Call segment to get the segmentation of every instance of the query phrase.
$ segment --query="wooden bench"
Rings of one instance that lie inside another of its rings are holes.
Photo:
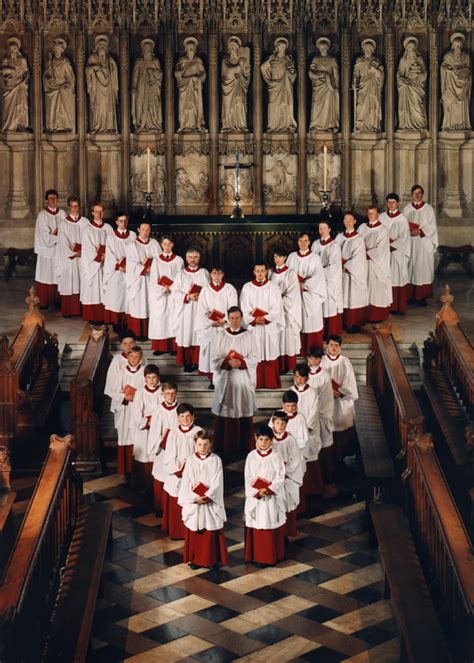
[[[394,493],[395,471],[388,442],[385,434],[374,392],[370,385],[358,385],[359,397],[355,404],[355,423],[364,470],[369,489],[368,500],[382,498],[386,500]]]
[[[430,663],[445,663],[451,660],[438,617],[434,609],[423,573],[403,510],[398,506],[378,503],[374,503],[369,506],[377,538],[385,576],[386,584],[401,637],[402,651],[401,660],[416,663],[426,661]]]
[[[77,456],[76,460],[78,471],[87,473],[101,474],[101,448],[100,419],[103,408],[105,383],[107,372],[110,362],[108,331],[107,327],[103,326],[99,328],[92,328],[86,347],[75,377],[72,381],[70,387],[70,401],[71,431],[75,440]]]
[[[425,422],[420,408],[410,383],[396,344],[391,333],[391,325],[387,324],[382,327],[375,326],[372,335],[372,351],[367,360],[367,383],[372,386],[379,408],[387,437],[395,454],[401,459],[406,453],[409,436],[421,434],[425,431]]]
[[[105,542],[110,532],[111,518],[111,505],[104,503],[82,506],[82,482],[74,467],[74,452],[71,436],[60,438],[52,436],[49,451],[40,476],[6,567],[0,591],[0,660],[4,663],[43,660],[49,645],[53,657],[55,627],[59,618],[57,605],[72,612],[60,616],[63,622],[61,638],[69,640],[77,653],[55,660],[68,661],[84,661],[100,576],[105,554]],[[73,596],[69,590],[71,586],[75,592]],[[86,614],[78,614],[83,607]]]
[[[474,558],[472,545],[456,506],[432,443],[431,435],[425,434],[409,442],[407,461],[407,469],[404,475],[409,497],[407,508],[421,555],[434,577],[436,592],[439,596],[443,623],[449,625],[456,661],[472,662],[474,658]]]
[[[45,424],[54,408],[59,387],[58,341],[56,337],[45,330],[44,319],[38,309],[39,302],[33,286],[26,300],[28,309],[10,346],[6,337],[0,338],[0,405],[2,413],[0,420],[0,442],[2,454],[9,457],[3,464],[15,463],[18,468],[22,463],[28,463],[32,456],[41,452],[41,460],[45,451],[37,448],[37,433]],[[9,477],[6,478],[9,486]]]
[[[13,505],[16,498],[16,494],[13,490],[7,493],[0,494],[0,578],[2,577],[5,564],[13,542],[13,534],[14,530],[13,523]]]
[[[472,269],[470,265],[470,257],[474,250],[472,245],[468,244],[468,245],[453,247],[445,245],[439,245],[437,250],[441,258],[436,271],[436,275],[438,276],[442,275],[444,271],[452,261],[459,264],[469,276],[472,276]]]

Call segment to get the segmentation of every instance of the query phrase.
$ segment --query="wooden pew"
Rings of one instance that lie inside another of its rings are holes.
[[[8,493],[0,494],[0,578],[2,577],[5,564],[12,545],[14,536],[13,517],[13,506],[17,494],[13,491],[9,491]]]
[[[432,443],[431,435],[426,434],[410,441],[408,446],[407,469],[404,475],[404,482],[408,489],[409,500],[407,512],[409,513],[421,555],[431,570],[440,599],[442,619],[449,623],[457,661],[473,662],[474,658],[474,558],[472,545],[456,506]]]
[[[75,470],[72,437],[62,438],[52,436],[47,457],[6,567],[0,591],[0,660],[4,663],[44,660],[47,653],[54,650],[55,607],[63,601],[65,578],[81,579],[79,583],[75,580],[74,596],[61,604],[66,612],[63,616],[64,624],[62,637],[68,639],[73,656],[55,659],[65,661],[84,661],[97,592],[105,551],[104,541],[111,527],[111,505],[101,503],[85,506],[81,506],[82,482]],[[87,556],[76,558],[77,542],[88,541]],[[77,612],[77,606],[88,606],[83,615]],[[73,618],[67,619],[68,610]]]
[[[70,393],[71,432],[74,436],[77,455],[77,469],[81,472],[101,474],[101,457],[100,418],[102,413],[104,398],[104,390],[107,372],[111,360],[109,352],[108,330],[106,326],[92,329],[86,347],[75,377],[71,382]]]
[[[9,469],[12,461],[21,462],[21,455],[27,451],[29,456],[32,450],[27,448],[35,439],[38,429],[42,428],[53,409],[59,386],[58,342],[56,337],[45,330],[44,319],[39,310],[39,301],[33,286],[27,299],[28,309],[10,346],[6,337],[0,338],[0,478],[3,478],[5,488],[9,488]]]
[[[372,351],[367,360],[367,383],[372,386],[381,414],[387,436],[395,453],[402,457],[406,454],[409,436],[421,434],[425,431],[425,422],[403,364],[396,344],[391,333],[391,325],[387,324],[381,327],[374,327],[372,335]]]
[[[440,299],[444,305],[436,317],[436,328],[434,333],[430,333],[424,344],[424,356],[422,376],[423,393],[426,399],[426,408],[430,415],[429,422],[438,455],[459,509],[470,532],[474,534],[474,449],[471,423],[474,412],[474,353],[471,343],[464,333],[452,305],[453,297],[447,284]]]
[[[370,385],[358,385],[359,397],[355,404],[355,424],[365,475],[369,487],[367,501],[383,497],[384,500],[394,495],[395,471],[389,447],[374,392]]]
[[[412,663],[419,663],[426,661],[432,663],[445,663],[451,660],[438,617],[432,603],[426,581],[416,551],[407,521],[400,506],[372,502],[369,507],[377,539],[385,576],[386,594],[390,599],[401,637],[401,661],[408,661]]]

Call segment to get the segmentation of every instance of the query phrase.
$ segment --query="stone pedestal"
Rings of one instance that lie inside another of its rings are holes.
[[[395,182],[395,189],[399,194],[403,205],[411,200],[411,187],[416,183],[424,183],[429,182],[430,167],[429,164],[429,140],[425,131],[399,131],[395,131],[395,171],[397,175]],[[430,192],[427,185],[424,185],[427,196],[427,200],[430,200]]]
[[[444,132],[439,134],[439,149],[442,156],[439,162],[440,187],[444,192],[444,198],[442,202],[442,212],[447,216],[452,218],[461,217],[463,213],[462,203],[465,198],[462,188],[461,177],[461,165],[460,161],[461,153],[461,147],[467,137],[465,132]]]
[[[42,141],[42,158],[44,189],[55,188],[59,194],[59,205],[65,209],[68,196],[72,194],[79,195],[78,184],[79,176],[78,163],[78,144],[77,135],[65,134],[47,134]]]
[[[120,200],[120,187],[121,175],[120,171],[121,157],[121,142],[118,134],[90,134],[89,139],[88,162],[88,183],[87,188],[90,193],[91,202],[95,199],[101,201],[105,209],[105,216],[111,217],[116,213]]]
[[[381,182],[377,187],[377,181],[384,172],[384,152],[378,149],[384,139],[382,134],[367,132],[357,132],[352,134],[351,146],[352,158],[352,200],[355,200],[355,207],[358,212],[365,214],[367,210],[367,207],[378,202],[377,191],[384,191],[384,183],[383,178]]]
[[[29,133],[12,133],[5,134],[5,138],[10,150],[10,190],[7,203],[7,213],[14,219],[23,219],[31,214],[29,200],[33,190],[27,190],[27,183],[32,184],[29,174],[29,159],[33,152],[33,136]]]

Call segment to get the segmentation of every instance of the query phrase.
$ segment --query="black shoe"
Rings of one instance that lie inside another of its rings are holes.
[[[197,565],[193,563],[189,563],[188,565],[191,570],[198,570],[200,567]]]
[[[421,299],[416,301],[416,305],[420,307],[425,307],[427,306],[427,302],[426,299]]]
[[[208,386],[208,390],[214,390],[215,388],[214,384],[211,381],[210,384]]]
[[[183,367],[183,371],[187,373],[193,372],[191,371],[193,370],[192,366],[186,365]]]
[[[193,365],[189,366],[189,372],[194,372],[198,370],[198,365],[192,364]]]
[[[177,352],[175,351],[170,351],[169,354],[173,356],[176,356],[177,354]]]
[[[154,352],[153,350],[153,355],[156,356],[160,356],[166,353],[162,352],[164,351],[155,350]]]
[[[358,326],[352,326],[346,331],[350,334],[360,333],[360,327]]]

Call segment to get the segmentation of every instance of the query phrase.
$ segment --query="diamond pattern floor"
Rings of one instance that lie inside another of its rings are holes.
[[[377,549],[370,548],[364,503],[349,493],[331,504],[315,501],[306,517],[298,520],[298,537],[288,545],[286,560],[274,567],[261,569],[244,563],[243,496],[241,481],[243,461],[226,467],[226,484],[233,487],[226,495],[228,521],[225,528],[230,557],[228,566],[215,570],[192,570],[183,563],[183,544],[164,537],[160,529],[160,521],[142,498],[131,491],[114,475],[85,483],[87,500],[110,500],[113,505],[113,540],[103,572],[104,593],[97,603],[94,621],[91,660],[95,663],[127,660],[139,663],[151,661],[281,661],[354,662],[397,662],[400,654],[399,641],[390,603],[383,599],[383,576]]]

